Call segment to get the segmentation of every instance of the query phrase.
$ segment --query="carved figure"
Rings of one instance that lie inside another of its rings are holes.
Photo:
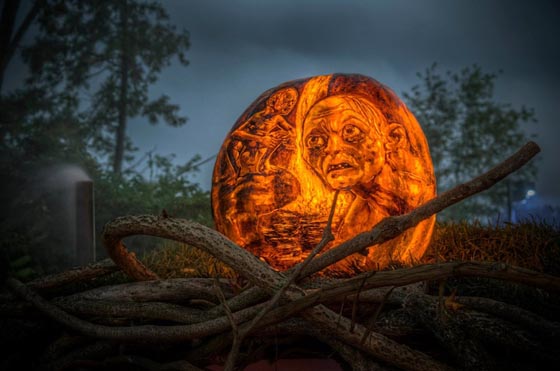
[[[267,173],[272,167],[269,162],[270,157],[282,144],[286,144],[294,134],[294,128],[283,117],[291,112],[297,101],[297,91],[291,87],[276,92],[267,99],[265,109],[254,114],[231,134],[231,141],[229,156],[231,164],[238,177],[251,173]]]
[[[335,191],[340,191],[332,226],[335,240],[328,248],[371,228],[385,217],[407,213],[435,195],[435,180],[426,141],[418,123],[395,94],[378,82],[366,76],[335,74],[288,82],[264,93],[240,118],[225,141],[216,163],[212,192],[213,211],[217,229],[277,269],[285,269],[302,260],[319,241],[326,223]],[[434,222],[431,218],[408,230],[398,238],[350,256],[328,269],[335,275],[347,275],[366,270],[382,268],[393,262],[411,262],[423,254],[429,242]]]

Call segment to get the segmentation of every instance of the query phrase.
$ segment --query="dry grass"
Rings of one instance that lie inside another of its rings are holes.
[[[531,221],[516,224],[486,225],[479,223],[439,223],[435,226],[432,242],[425,255],[417,264],[450,261],[485,261],[502,262],[560,276],[560,226],[537,221]],[[560,297],[541,290],[535,290],[528,286],[482,278],[472,277],[468,278],[451,278],[444,281],[428,282],[427,291],[437,296],[443,282],[444,294],[448,295],[453,291],[462,296],[478,296],[491,298],[527,309],[546,317],[556,319],[560,309]],[[246,283],[245,279],[236,274],[236,272],[208,254],[196,248],[171,241],[162,240],[157,248],[146,254],[142,260],[162,278],[191,277],[219,277],[227,279],[235,290],[242,290]],[[387,269],[398,269],[403,264],[397,264]]]
[[[484,225],[480,223],[439,223],[435,226],[432,242],[425,255],[419,263],[431,263],[447,261],[498,261],[553,274],[560,274],[560,226],[538,221],[531,221],[514,224],[492,225]],[[162,278],[187,277],[213,277],[218,276],[234,280],[238,279],[235,272],[210,255],[196,248],[171,241],[163,241],[160,247],[145,255],[143,261]]]
[[[438,223],[435,228],[431,244],[422,260],[423,263],[431,263],[445,261],[498,261],[539,271],[555,274],[560,274],[560,230],[557,226],[541,221],[528,221],[514,224],[508,223],[501,225],[484,225],[480,223]]]
[[[163,241],[160,247],[153,250],[144,256],[143,261],[149,267],[159,276],[163,278],[202,277],[220,277],[230,279],[237,279],[237,274],[230,268],[209,254],[201,250],[182,243],[171,241]]]
[[[430,263],[445,261],[481,261],[502,262],[560,276],[560,227],[543,221],[533,220],[514,224],[486,225],[479,223],[438,223],[435,228],[431,244],[421,262]],[[468,278],[453,278],[440,282],[430,282],[427,289],[432,295],[437,295],[440,283],[444,283],[445,295],[455,290],[459,296],[475,296],[486,297],[521,307],[557,321],[558,309],[560,309],[560,297],[555,294],[514,283],[482,278],[472,277]]]

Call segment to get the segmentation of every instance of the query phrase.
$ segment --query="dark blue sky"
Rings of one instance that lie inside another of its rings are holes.
[[[557,119],[560,103],[560,44],[557,38],[560,33],[560,2],[555,1],[411,0],[374,1],[354,0],[283,0],[279,1],[251,0],[221,1],[195,0],[168,0],[163,2],[175,24],[188,30],[191,36],[188,67],[172,66],[164,71],[153,90],[153,94],[166,93],[181,106],[182,113],[189,117],[189,123],[179,129],[162,126],[152,127],[140,119],[130,123],[129,132],[135,143],[144,151],[156,148],[157,152],[165,154],[174,153],[181,162],[199,153],[203,158],[216,154],[226,134],[242,112],[260,93],[285,81],[313,75],[337,72],[359,73],[371,76],[390,87],[400,96],[418,82],[416,74],[437,61],[442,71],[455,70],[477,63],[487,72],[504,71],[497,81],[496,98],[519,108],[522,104],[535,109],[539,122],[527,129],[538,134],[537,142],[542,146],[539,165],[540,172],[537,188],[538,194],[560,204],[560,143],[560,123]],[[209,162],[195,179],[209,189],[212,166]]]

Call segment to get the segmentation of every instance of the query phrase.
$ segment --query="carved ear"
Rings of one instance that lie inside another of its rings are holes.
[[[396,123],[392,123],[388,125],[387,136],[387,141],[385,147],[388,152],[392,152],[397,150],[405,145],[406,141],[406,132],[404,128],[401,124]]]

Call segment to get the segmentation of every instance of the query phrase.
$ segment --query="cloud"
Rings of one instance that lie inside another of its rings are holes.
[[[456,70],[478,62],[486,72],[505,71],[497,80],[496,92],[498,99],[518,107],[523,104],[535,108],[539,123],[536,127],[543,150],[537,191],[560,198],[560,192],[555,185],[560,183],[560,168],[557,164],[559,131],[557,123],[557,106],[560,101],[560,70],[557,65],[560,58],[557,36],[560,32],[560,3],[556,1],[463,1],[429,0],[425,1],[301,0],[266,1],[256,0],[216,1],[198,0],[167,0],[162,3],[169,11],[172,23],[190,32],[192,46],[187,55],[191,62],[188,67],[173,66],[164,70],[158,83],[151,89],[154,96],[164,93],[181,106],[182,113],[189,117],[187,125],[178,129],[161,126],[152,127],[142,120],[135,120],[128,131],[135,143],[144,151],[157,147],[161,153],[176,153],[182,162],[198,153],[207,158],[217,152],[225,136],[245,108],[262,92],[285,81],[308,76],[336,72],[354,72],[371,76],[388,85],[400,96],[417,82],[416,73],[422,71],[434,62],[438,62],[443,70]],[[211,166],[207,165],[199,179],[206,188],[210,186]]]

